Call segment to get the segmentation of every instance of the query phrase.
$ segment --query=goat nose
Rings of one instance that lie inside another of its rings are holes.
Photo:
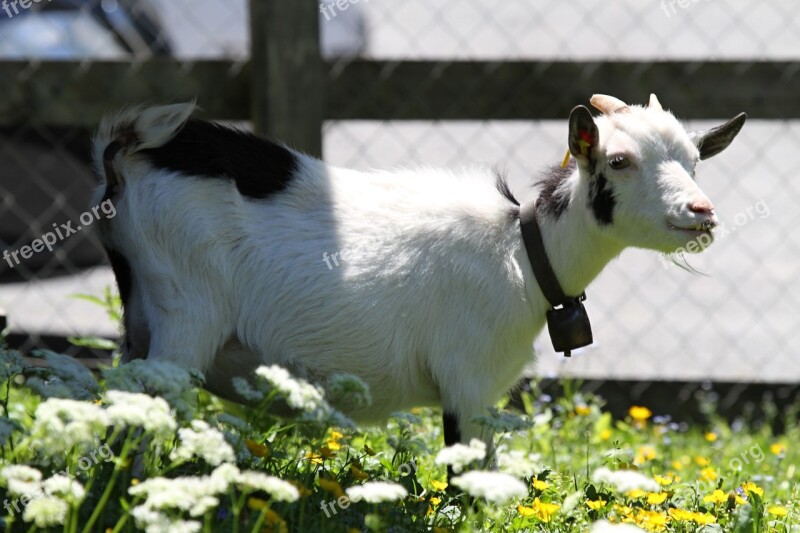
[[[707,199],[702,199],[689,202],[688,207],[692,212],[700,214],[713,214],[714,210],[714,205]]]

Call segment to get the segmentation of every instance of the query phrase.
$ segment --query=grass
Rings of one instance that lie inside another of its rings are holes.
[[[793,412],[786,417],[784,435],[772,435],[769,422],[756,428],[745,420],[732,424],[712,415],[706,427],[677,423],[642,406],[633,406],[625,420],[613,420],[598,397],[571,392],[556,400],[537,393],[522,393],[523,412],[508,411],[505,399],[481,421],[494,435],[500,469],[477,484],[447,485],[445,465],[435,459],[443,447],[439,411],[425,408],[395,415],[382,427],[355,427],[337,408],[369,397],[354,378],[346,377],[323,400],[317,389],[279,373],[266,373],[243,389],[259,402],[255,409],[227,403],[201,390],[197,376],[173,366],[143,363],[105,370],[97,379],[67,357],[47,352],[37,354],[50,362],[49,370],[26,368],[19,354],[0,348],[0,515],[10,531],[262,531],[538,531],[548,532],[616,530],[600,523],[631,524],[647,531],[800,532],[800,486],[795,465],[800,464],[800,426]],[[271,414],[280,403],[293,407],[293,416],[278,418]],[[469,470],[490,470],[489,457],[471,463]],[[358,486],[364,486],[365,499],[359,499]],[[523,491],[513,494],[517,479]]]

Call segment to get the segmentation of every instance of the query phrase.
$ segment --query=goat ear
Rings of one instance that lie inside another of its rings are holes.
[[[584,106],[577,106],[572,110],[569,120],[569,149],[572,156],[580,162],[585,163],[589,162],[593,158],[592,153],[599,143],[599,135],[597,127],[589,110]]]
[[[697,132],[692,132],[690,136],[700,151],[700,159],[705,160],[718,154],[727,148],[742,129],[747,117],[746,113],[741,113],[722,125],[708,130]]]

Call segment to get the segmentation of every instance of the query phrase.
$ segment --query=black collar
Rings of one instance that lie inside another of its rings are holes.
[[[571,350],[592,344],[593,340],[588,316],[582,303],[586,298],[585,293],[570,297],[565,294],[548,259],[537,219],[536,206],[534,202],[528,202],[520,207],[519,219],[522,238],[533,273],[538,284],[551,307],[547,312],[548,329],[555,351],[562,352],[568,358],[571,354]]]

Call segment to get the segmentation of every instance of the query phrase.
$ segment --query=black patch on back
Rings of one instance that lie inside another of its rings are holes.
[[[557,219],[569,208],[570,197],[569,193],[560,190],[563,183],[573,174],[577,167],[574,159],[571,159],[566,168],[559,165],[548,168],[543,178],[536,183],[536,186],[540,187],[541,191],[537,201],[537,208],[546,214],[550,215]]]
[[[611,224],[613,217],[613,212],[615,205],[615,200],[612,186],[611,186],[602,172],[591,180],[588,204],[598,222],[602,225],[606,225]]]
[[[233,181],[240,194],[249,198],[264,199],[282,191],[289,185],[297,168],[297,157],[289,149],[245,131],[205,121],[189,120],[181,130],[167,143],[161,147],[143,150],[139,152],[148,157],[153,166],[187,175],[214,178],[222,177]]]

